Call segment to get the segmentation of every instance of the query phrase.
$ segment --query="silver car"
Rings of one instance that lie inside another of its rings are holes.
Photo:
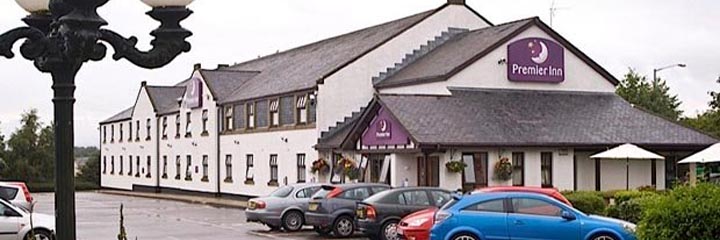
[[[264,224],[271,228],[271,230],[279,230],[281,227],[287,231],[292,232],[301,230],[305,222],[304,218],[304,214],[308,209],[308,204],[311,196],[320,189],[321,184],[296,184],[298,185],[284,186],[279,188],[268,196],[251,199],[248,203],[248,207],[246,211],[247,222],[256,222]]]

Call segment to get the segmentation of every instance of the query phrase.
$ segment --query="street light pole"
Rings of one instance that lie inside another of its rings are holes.
[[[688,66],[687,65],[682,63],[678,63],[680,64],[675,64],[666,66],[664,67],[653,69],[653,83],[655,88],[657,84],[657,83],[659,79],[657,77],[657,73],[664,70],[676,67],[684,68]]]
[[[137,39],[133,37],[127,39],[114,32],[103,28],[108,23],[97,14],[97,9],[110,0],[17,0],[18,4],[32,14],[22,20],[30,27],[19,27],[0,35],[0,55],[9,58],[15,57],[12,51],[13,44],[21,39],[25,39],[19,50],[23,57],[34,62],[35,67],[42,72],[51,74],[53,81],[52,88],[54,92],[54,114],[56,177],[55,184],[56,240],[76,240],[74,176],[74,118],[74,104],[75,78],[84,63],[90,61],[99,61],[105,57],[107,48],[103,42],[113,47],[115,51],[113,58],[117,60],[124,58],[138,66],[145,68],[159,68],[169,63],[180,54],[190,50],[190,44],[184,40],[193,34],[180,26],[180,22],[193,13],[185,6],[193,0],[141,0],[154,8],[146,14],[161,22],[160,27],[150,33],[156,38],[151,42],[153,48],[145,53],[136,48]]]

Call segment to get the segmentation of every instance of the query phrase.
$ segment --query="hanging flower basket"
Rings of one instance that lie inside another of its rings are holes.
[[[460,173],[464,171],[464,170],[467,166],[468,165],[463,162],[459,161],[450,161],[445,164],[445,165],[448,170],[449,171],[455,173]]]
[[[510,180],[512,177],[513,168],[512,164],[508,158],[502,158],[497,162],[494,167],[494,175],[495,179],[505,181]]]
[[[312,163],[311,172],[314,174],[326,174],[329,170],[329,166],[325,160],[321,158],[317,160]]]

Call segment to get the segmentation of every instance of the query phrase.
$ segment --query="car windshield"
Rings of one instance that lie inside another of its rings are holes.
[[[271,197],[275,197],[284,198],[290,195],[290,194],[293,190],[293,187],[289,186],[283,186],[285,187],[281,187],[276,190],[269,195]]]

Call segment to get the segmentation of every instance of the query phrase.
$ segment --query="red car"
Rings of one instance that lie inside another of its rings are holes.
[[[414,240],[429,240],[430,231],[433,226],[434,222],[433,218],[438,208],[431,208],[413,213],[407,216],[400,221],[397,231],[398,234],[401,239]],[[474,191],[472,194],[492,192],[529,192],[543,194],[553,198],[570,206],[572,205],[557,189],[551,188],[527,187],[507,187],[504,186],[500,187],[489,187]]]

